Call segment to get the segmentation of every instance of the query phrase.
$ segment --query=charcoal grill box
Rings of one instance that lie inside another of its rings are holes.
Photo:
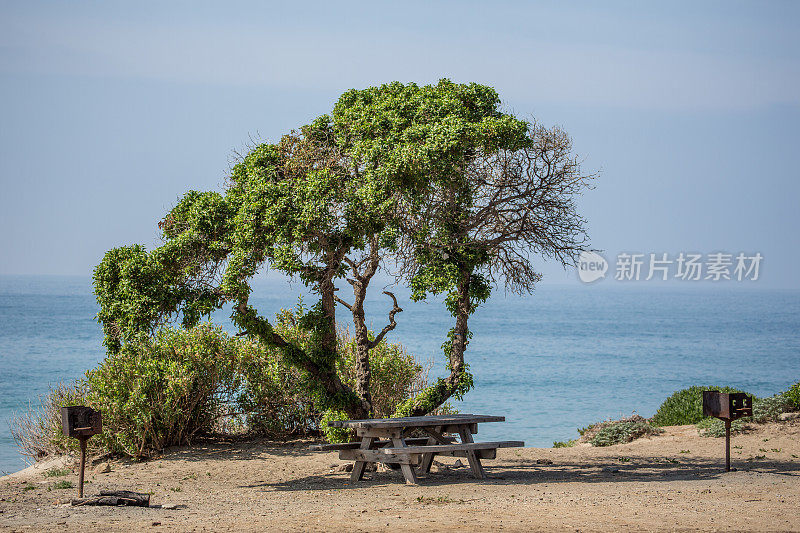
[[[62,429],[65,436],[73,438],[86,437],[98,434],[102,432],[102,419],[101,412],[84,406],[69,406],[61,408],[62,420]]]
[[[717,391],[703,391],[703,416],[710,416],[726,420],[735,420],[747,416],[752,416],[752,399],[747,393],[725,393]]]

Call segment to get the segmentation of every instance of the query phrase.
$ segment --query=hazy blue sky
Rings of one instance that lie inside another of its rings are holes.
[[[800,287],[800,190],[798,160],[800,140],[800,2],[535,3],[472,2],[300,2],[269,5],[262,2],[19,2],[0,2],[0,274],[88,274],[108,248],[131,243],[157,244],[157,221],[187,189],[220,189],[234,149],[241,149],[251,136],[271,140],[329,110],[342,91],[394,80],[428,83],[443,77],[492,85],[512,111],[566,128],[587,169],[601,172],[596,188],[582,199],[594,245],[612,256],[619,251],[660,252],[762,252],[764,259],[759,287]],[[575,278],[543,265],[547,282]]]

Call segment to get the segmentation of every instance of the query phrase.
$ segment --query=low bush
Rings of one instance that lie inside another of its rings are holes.
[[[327,442],[332,443],[340,443],[349,442],[353,436],[351,430],[344,428],[330,427],[328,422],[348,419],[346,413],[332,409],[329,409],[324,412],[320,422],[320,430]]]
[[[42,398],[39,406],[15,419],[12,433],[22,453],[38,460],[46,456],[76,451],[79,443],[62,435],[60,407],[68,405],[86,405],[102,411],[104,431],[87,442],[90,453],[110,452],[142,458],[169,446],[187,444],[197,432],[210,429],[217,418],[224,414],[237,387],[236,372],[240,343],[217,328],[200,326],[191,330],[164,328],[153,337],[127,343],[120,353],[107,358],[96,368],[87,372],[85,378],[69,385],[58,385]]]
[[[87,372],[86,382],[88,390],[87,399],[90,406],[103,411],[104,424],[109,428],[96,438],[110,451],[137,457],[144,457],[170,446],[188,444],[196,433],[211,429],[215,420],[226,413],[238,384],[236,374],[242,343],[224,333],[221,329],[205,325],[188,330],[167,328],[160,329],[154,337],[126,343],[120,353],[107,358],[95,369]]]
[[[710,417],[707,417],[696,424],[696,426],[700,435],[706,437],[725,437],[725,426],[723,421],[719,419]],[[749,418],[745,419],[738,419],[731,422],[731,434],[743,433],[747,428],[747,422]]]
[[[749,420],[758,423],[770,422],[779,420],[781,414],[787,410],[787,399],[784,394],[779,394],[765,398],[753,398],[753,414],[752,418],[748,417]]]
[[[280,354],[276,351],[254,344],[244,352],[240,362],[241,388],[237,397],[237,404],[245,417],[247,432],[275,439],[284,439],[294,435],[301,436],[316,431],[320,415],[316,408],[304,374],[281,359]]]
[[[702,391],[707,390],[716,390],[722,392],[743,392],[729,387],[697,386],[687,388],[677,391],[667,398],[661,405],[656,413],[649,421],[655,427],[666,426],[695,424],[703,420],[702,405]]]
[[[662,429],[650,425],[642,416],[634,415],[630,417],[615,421],[608,421],[590,425],[590,426],[581,430],[581,441],[588,442],[593,446],[601,447],[630,442],[638,438],[663,432]]]
[[[578,439],[570,439],[572,440],[562,441],[554,441],[553,444],[553,448],[562,448],[573,447],[578,443]]]
[[[800,410],[800,380],[798,382],[792,385],[784,394],[787,404],[787,408],[796,411]]]
[[[75,384],[57,386],[41,399],[40,405],[16,419],[13,434],[22,452],[36,459],[77,450],[77,440],[65,438],[61,430],[60,407],[67,405],[88,405],[103,412],[104,432],[88,442],[92,453],[107,451],[140,458],[154,454],[169,446],[189,444],[196,434],[215,432],[247,432],[276,439],[323,434],[332,442],[350,439],[349,432],[328,427],[327,421],[346,418],[344,413],[333,411],[316,401],[314,390],[305,374],[283,361],[279,352],[247,339],[231,336],[209,324],[189,329],[162,328],[153,337],[127,342],[118,354],[111,355]],[[427,370],[398,344],[382,342],[371,352],[373,416],[388,417],[401,402],[426,387]],[[339,337],[339,360],[336,364],[341,380],[351,386],[355,383],[354,361],[355,348],[353,339],[344,334]],[[281,311],[275,324],[282,334],[301,344],[306,341],[296,323],[296,311]]]

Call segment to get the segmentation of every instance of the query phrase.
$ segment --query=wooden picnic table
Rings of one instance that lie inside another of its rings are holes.
[[[353,429],[361,440],[357,442],[315,445],[310,448],[320,451],[338,450],[340,459],[355,460],[351,476],[352,481],[361,480],[367,463],[379,462],[389,464],[399,464],[407,483],[416,485],[419,475],[428,475],[435,455],[467,457],[473,476],[483,480],[486,476],[480,459],[495,459],[497,448],[525,446],[522,441],[501,441],[476,443],[471,436],[476,433],[478,423],[506,421],[504,416],[462,414],[379,419],[331,421],[329,426]],[[411,437],[411,432],[422,436]]]

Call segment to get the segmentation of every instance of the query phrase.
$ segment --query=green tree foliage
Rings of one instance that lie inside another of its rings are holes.
[[[164,244],[148,253],[140,245],[109,251],[94,272],[95,289],[101,310],[98,316],[105,330],[105,343],[111,354],[119,351],[124,343],[153,332],[163,322],[180,315],[185,327],[193,327],[204,316],[228,302],[233,305],[232,321],[245,333],[281,351],[286,361],[309,375],[321,398],[354,416],[365,415],[370,409],[336,375],[336,338],[334,280],[342,275],[343,259],[349,251],[363,247],[366,234],[374,236],[385,224],[362,216],[380,202],[380,197],[359,195],[359,189],[348,182],[350,175],[340,165],[332,147],[319,140],[326,134],[312,126],[305,127],[300,134],[285,135],[278,144],[258,144],[233,168],[225,194],[189,191],[160,223]],[[300,317],[300,325],[313,341],[302,347],[275,332],[271,323],[249,304],[251,278],[265,265],[300,279],[320,294],[320,300]]]

